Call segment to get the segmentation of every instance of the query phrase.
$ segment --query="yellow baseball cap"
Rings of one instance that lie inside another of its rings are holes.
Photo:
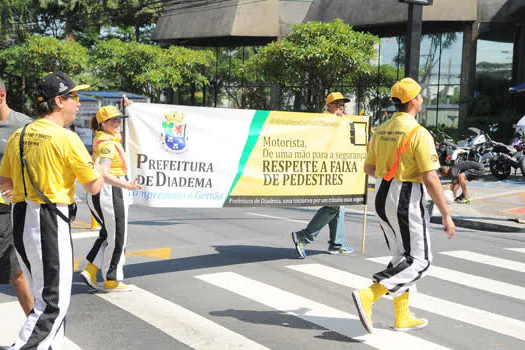
[[[99,124],[105,121],[115,117],[120,117],[122,118],[123,116],[121,112],[117,107],[112,105],[108,105],[101,108],[97,111],[96,115],[96,119]]]
[[[340,92],[332,92],[334,93],[330,93],[326,98],[326,105],[327,105],[337,100],[344,100],[344,102],[348,102],[351,100],[349,99],[344,97],[342,93]]]
[[[400,103],[393,99],[398,99],[402,105],[408,102],[418,96],[421,91],[421,87],[414,79],[410,78],[405,78],[399,81],[398,81],[392,86],[391,91],[391,97],[395,105]]]

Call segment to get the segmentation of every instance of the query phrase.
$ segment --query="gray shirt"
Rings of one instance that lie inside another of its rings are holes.
[[[24,114],[11,110],[6,119],[0,122],[0,162],[3,157],[9,137],[18,129],[28,123],[32,122],[33,119]]]

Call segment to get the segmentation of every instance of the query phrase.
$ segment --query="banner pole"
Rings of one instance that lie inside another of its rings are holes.
[[[366,231],[367,217],[367,204],[365,204],[364,207],[364,214],[363,225],[362,236],[362,240],[361,253],[364,254],[365,248]]]
[[[364,216],[363,220],[362,239],[361,253],[364,254],[365,250],[366,229],[367,219],[368,188],[368,184],[369,178],[368,174],[365,174],[365,183],[364,194],[365,192],[364,201]],[[367,138],[368,140],[366,148],[368,152],[368,148],[371,142],[371,130],[372,132],[371,125],[371,119],[369,115],[368,117],[367,124]]]
[[[127,147],[126,141],[127,143],[126,132],[126,128],[127,128],[126,124],[126,120],[124,117],[122,120],[122,128],[121,132],[122,140],[122,146],[125,151],[127,151]],[[121,97],[120,102],[120,109],[122,112],[123,116],[125,116],[126,110],[126,106],[125,102],[126,96],[124,93]]]

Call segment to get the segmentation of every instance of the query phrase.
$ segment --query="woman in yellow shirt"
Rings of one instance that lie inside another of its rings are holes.
[[[86,257],[87,263],[81,275],[86,284],[93,289],[99,289],[96,275],[99,269],[104,280],[103,290],[108,291],[130,291],[130,287],[123,282],[124,277],[123,268],[125,257],[125,250],[127,235],[129,196],[129,190],[140,189],[140,185],[136,184],[136,179],[128,181],[127,177],[128,165],[127,157],[120,142],[121,121],[122,113],[114,106],[105,106],[98,110],[96,116],[91,119],[91,128],[95,135],[93,143],[93,158],[100,158],[100,165],[106,168],[105,183],[99,194],[95,195],[88,195],[88,205],[94,217],[101,225],[100,233]]]

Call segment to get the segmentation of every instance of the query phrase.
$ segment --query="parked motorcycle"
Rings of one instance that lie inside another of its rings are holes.
[[[467,138],[463,140],[458,141],[455,148],[447,161],[447,164],[452,165],[461,161],[474,161],[486,164],[486,159],[482,157],[489,151],[490,142],[486,144],[488,136],[486,133],[478,128],[472,127],[467,128]],[[497,124],[492,124],[488,126],[490,132],[495,132],[497,129]]]
[[[485,134],[486,141],[482,145],[476,146],[474,151],[478,156],[479,161],[486,164],[487,159],[491,173],[498,179],[507,179],[513,169],[518,169],[520,166],[520,161],[522,160],[523,150],[523,143],[522,136],[518,137],[513,140],[512,145],[507,145],[503,143],[494,141],[491,139],[489,135]],[[523,164],[523,165],[525,169],[525,164]]]
[[[517,152],[514,156],[514,158],[516,158],[519,163],[519,167],[523,176],[525,176],[525,131],[520,129],[519,129],[515,132],[515,136],[511,143],[514,148],[515,148]]]
[[[454,152],[458,147],[451,137],[441,130],[437,128],[436,132],[438,133],[439,137],[437,137],[432,131],[432,134],[435,140],[439,140],[439,142],[436,142],[436,150],[438,155],[439,161],[441,165],[450,165],[450,160]]]

